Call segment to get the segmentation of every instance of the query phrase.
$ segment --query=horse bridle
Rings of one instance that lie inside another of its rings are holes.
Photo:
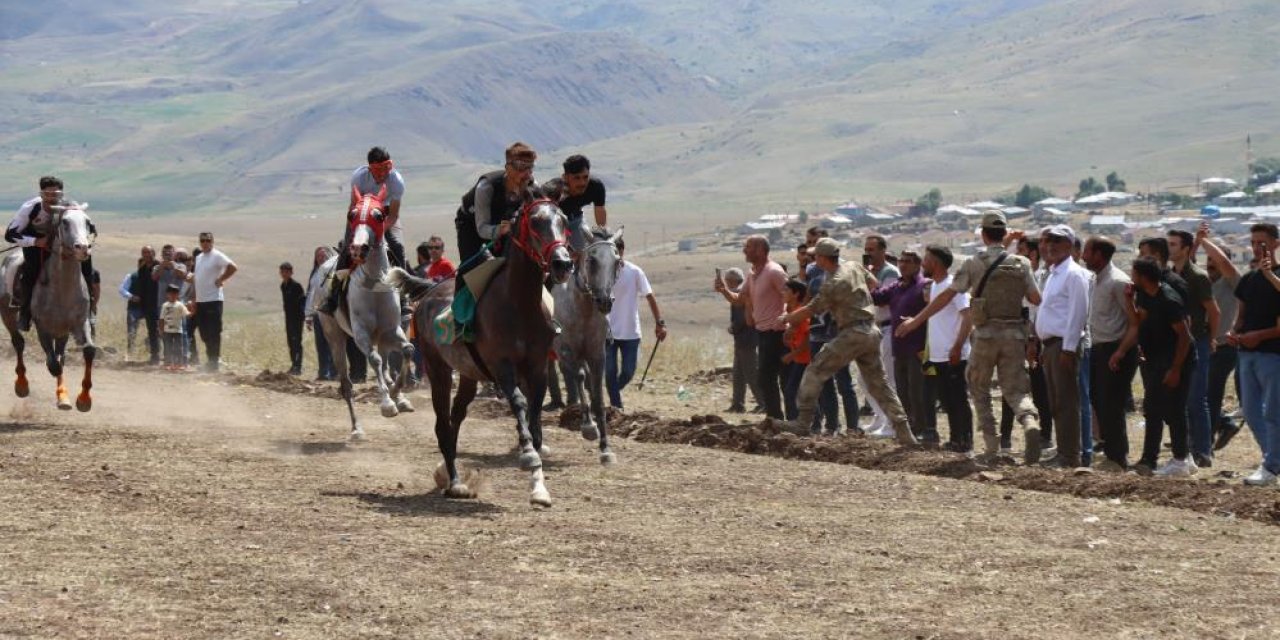
[[[575,269],[574,274],[575,287],[581,292],[591,297],[595,296],[594,290],[589,283],[584,283],[580,275],[581,269]],[[607,238],[594,241],[586,246],[581,252],[584,259],[586,258],[586,254],[595,247],[602,245],[609,245],[614,246],[616,251],[616,244],[612,238]],[[621,261],[615,265],[615,270],[621,267]]]
[[[541,251],[535,251],[529,241],[530,236],[534,236],[532,228],[532,211],[543,204],[556,204],[549,198],[540,198],[532,201],[523,206],[519,215],[519,228],[516,234],[512,238],[512,243],[537,264],[544,273],[549,269],[551,253],[566,244],[564,240],[558,238],[541,247]]]

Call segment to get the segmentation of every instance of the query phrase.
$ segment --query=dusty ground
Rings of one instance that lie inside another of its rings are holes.
[[[551,427],[548,484],[557,503],[550,511],[530,508],[524,476],[514,468],[509,420],[470,421],[461,442],[467,464],[486,473],[488,489],[476,501],[450,501],[433,494],[430,473],[439,459],[426,412],[384,421],[372,405],[360,405],[371,440],[348,446],[341,404],[325,397],[285,394],[211,378],[118,370],[101,372],[92,414],[58,413],[38,376],[30,400],[0,399],[0,528],[0,637],[653,637],[1114,637],[1265,638],[1280,633],[1274,584],[1280,550],[1274,525],[1127,500],[1085,499],[981,483],[618,438],[619,466],[601,469],[590,445],[568,430]]]

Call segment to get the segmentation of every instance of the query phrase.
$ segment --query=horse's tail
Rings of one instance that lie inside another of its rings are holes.
[[[411,299],[416,299],[424,295],[436,285],[430,281],[418,277],[399,267],[392,267],[382,279],[383,284],[392,287],[401,291]]]

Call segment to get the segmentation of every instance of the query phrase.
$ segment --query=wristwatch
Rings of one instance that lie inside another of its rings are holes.
[[[660,327],[665,327],[666,323],[664,319],[659,319],[656,321],[656,325]]]

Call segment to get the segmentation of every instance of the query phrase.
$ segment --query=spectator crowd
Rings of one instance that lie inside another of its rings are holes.
[[[1069,225],[1052,225],[1033,235],[1010,229],[1003,213],[986,213],[981,224],[982,250],[961,262],[941,244],[891,254],[884,236],[868,235],[857,257],[816,226],[796,249],[794,273],[772,258],[769,239],[757,235],[745,239],[743,253],[749,268],[718,271],[713,287],[729,304],[729,331],[734,338],[731,412],[746,412],[748,390],[758,412],[797,435],[863,434],[954,451],[992,464],[1013,463],[1012,428],[1016,421],[1024,432],[1023,463],[1050,467],[1186,477],[1213,465],[1215,456],[1247,422],[1261,450],[1262,464],[1243,481],[1251,485],[1275,485],[1280,469],[1280,286],[1274,255],[1280,241],[1275,224],[1258,222],[1250,228],[1251,268],[1242,274],[1229,248],[1212,238],[1207,221],[1194,233],[1178,230],[1140,240],[1136,260],[1119,264],[1115,240],[1102,236],[1080,237]],[[1134,378],[1141,381],[1142,442],[1130,448],[1126,415],[1134,411]],[[1223,411],[1226,386],[1234,373],[1242,417]],[[997,424],[991,390],[1001,390],[1001,419]],[[860,407],[853,383],[855,376],[869,403]],[[938,413],[946,415],[947,441],[940,435]]]

